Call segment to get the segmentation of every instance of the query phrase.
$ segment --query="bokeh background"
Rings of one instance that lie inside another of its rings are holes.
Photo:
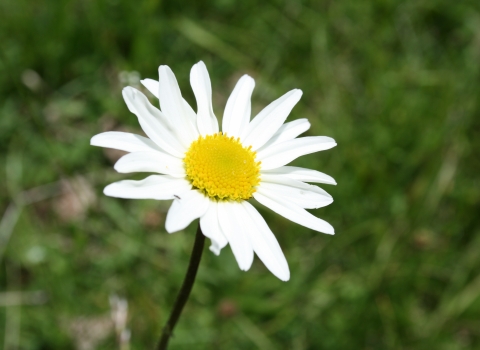
[[[313,126],[305,135],[326,135],[336,138],[337,148],[298,159],[292,164],[317,169],[335,177],[338,186],[323,186],[336,200],[331,206],[311,212],[335,226],[335,237],[311,231],[259,207],[280,242],[291,268],[291,281],[279,282],[256,257],[250,272],[240,271],[228,246],[216,258],[206,247],[196,283],[171,344],[171,349],[480,349],[480,104],[480,5],[479,1],[423,0],[342,0],[192,1],[4,0],[0,2],[0,276],[0,349],[153,349],[187,268],[196,225],[169,236],[163,228],[168,202],[117,199],[104,196],[101,190],[110,182],[126,178],[142,179],[146,174],[120,175],[111,168],[122,152],[89,146],[90,137],[105,130],[141,132],[135,116],[129,113],[120,94],[124,85],[139,87],[139,78],[157,78],[158,65],[167,64],[174,70],[185,98],[196,106],[189,84],[189,69],[202,59],[210,70],[216,115],[220,118],[227,98],[239,76],[249,74],[257,80],[252,102],[254,113],[290,89],[301,88],[305,94],[288,119],[308,118]]]

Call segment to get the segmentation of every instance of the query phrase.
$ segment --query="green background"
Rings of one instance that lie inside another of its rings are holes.
[[[102,195],[104,185],[123,178],[143,178],[146,174],[118,175],[112,167],[120,153],[89,146],[90,137],[107,129],[140,132],[136,117],[128,112],[121,95],[122,86],[138,84],[138,78],[156,78],[159,64],[169,65],[175,72],[185,98],[195,106],[188,75],[192,65],[203,59],[211,74],[216,115],[220,118],[227,98],[240,75],[249,74],[257,81],[252,103],[254,114],[286,91],[299,87],[305,94],[288,119],[308,118],[313,127],[305,134],[333,136],[339,145],[335,149],[303,157],[292,164],[322,171],[336,178],[338,186],[323,186],[335,199],[333,205],[311,212],[331,223],[336,229],[335,237],[317,233],[293,223],[264,208],[259,209],[280,242],[291,268],[291,281],[279,282],[257,258],[249,272],[240,271],[228,246],[216,257],[206,247],[196,283],[170,346],[174,349],[480,349],[480,114],[480,5],[478,1],[425,0],[319,1],[183,1],[3,0],[0,4],[0,208],[3,217],[0,228],[0,349],[118,349],[111,326],[109,298],[115,294],[127,300],[131,349],[153,349],[188,265],[196,224],[169,236],[163,226],[169,202],[115,199]]]

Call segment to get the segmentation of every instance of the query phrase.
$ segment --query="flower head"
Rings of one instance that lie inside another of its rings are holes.
[[[316,231],[333,234],[333,226],[304,210],[323,207],[334,201],[324,189],[306,183],[336,184],[332,177],[318,171],[285,165],[301,156],[331,148],[337,145],[332,138],[323,136],[296,138],[311,127],[306,118],[284,123],[291,111],[302,95],[301,90],[295,89],[285,94],[267,106],[251,120],[251,98],[255,81],[247,75],[240,78],[229,98],[224,111],[221,132],[212,107],[212,93],[210,80],[205,64],[200,61],[191,68],[190,80],[197,104],[197,114],[183,98],[174,74],[168,66],[159,66],[159,82],[148,78],[141,83],[160,100],[160,109],[153,106],[143,93],[131,87],[123,89],[123,96],[130,111],[136,115],[142,128],[148,137],[122,132],[107,132],[94,136],[91,140],[92,145],[117,149],[129,152],[114,165],[119,173],[142,172],[154,172],[162,175],[152,175],[140,181],[124,180],[108,185],[103,192],[107,195],[120,198],[173,200],[166,219],[166,230],[170,233],[184,229],[194,220],[199,218],[202,231],[212,242],[209,250],[217,254],[229,243],[241,270],[249,270],[255,252],[271,272],[285,282],[290,276],[288,265],[279,244],[263,218],[248,200],[252,198],[277,213],[294,222]]]

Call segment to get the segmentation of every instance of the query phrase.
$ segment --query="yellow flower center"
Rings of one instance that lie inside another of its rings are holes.
[[[255,161],[256,152],[251,151],[251,146],[247,148],[243,147],[238,138],[228,137],[224,134],[220,132],[206,137],[201,136],[195,141],[191,145],[186,153],[184,160],[187,177],[194,187],[200,190],[213,199],[228,200],[246,200],[252,197],[260,180],[259,172],[260,168],[260,162]]]

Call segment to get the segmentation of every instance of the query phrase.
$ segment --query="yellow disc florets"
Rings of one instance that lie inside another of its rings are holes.
[[[251,151],[251,146],[247,148],[243,147],[238,138],[228,137],[220,132],[206,137],[200,136],[197,140],[192,143],[185,156],[184,160],[187,177],[194,187],[199,189],[211,198],[225,200],[246,200],[252,197],[260,180],[259,174],[260,166],[260,162],[255,161],[256,152]]]

